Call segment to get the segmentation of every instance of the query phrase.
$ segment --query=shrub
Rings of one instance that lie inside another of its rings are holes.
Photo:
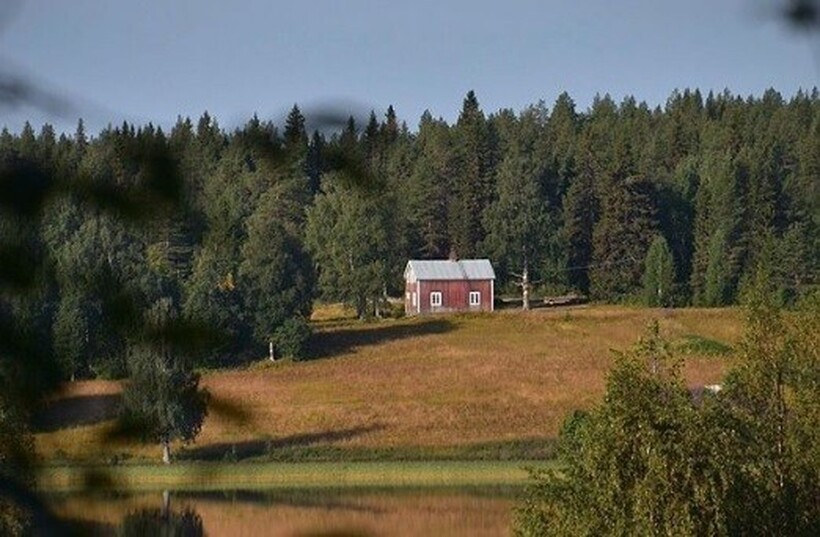
[[[274,333],[273,341],[279,356],[297,359],[302,357],[308,340],[312,332],[308,323],[302,317],[291,317],[283,322],[281,326]]]

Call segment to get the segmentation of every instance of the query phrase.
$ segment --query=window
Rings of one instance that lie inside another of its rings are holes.
[[[431,307],[435,307],[443,305],[442,304],[442,293],[440,292],[431,292],[430,295],[430,301]]]
[[[417,304],[417,297],[416,292],[412,292],[411,295],[412,299],[411,302],[413,307],[415,307]]]
[[[471,291],[469,294],[469,305],[472,306],[479,306],[481,303],[481,293],[477,291]]]

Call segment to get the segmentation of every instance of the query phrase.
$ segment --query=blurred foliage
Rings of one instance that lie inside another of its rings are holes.
[[[129,514],[124,518],[115,534],[121,537],[141,537],[145,536],[166,537],[201,537],[205,534],[201,517],[192,509],[186,509],[176,512],[165,509],[143,509]]]
[[[588,413],[569,415],[561,432],[559,459],[566,465],[561,470],[534,473],[534,482],[518,513],[517,532],[521,535],[661,535],[816,535],[820,527],[820,470],[817,463],[820,458],[820,356],[818,295],[809,296],[796,313],[785,315],[779,309],[769,271],[760,267],[746,298],[748,316],[739,365],[730,372],[720,391],[693,395],[687,388],[681,373],[681,362],[673,358],[655,325],[633,351],[618,356],[608,379],[604,402]]]
[[[329,200],[339,191],[366,204],[349,202],[328,221],[317,222],[313,241],[335,227],[341,230],[313,251],[323,295],[343,292],[325,250],[353,251],[364,245],[383,250],[384,263],[362,263],[354,278],[363,282],[354,299],[362,313],[380,308],[385,293],[400,288],[401,261],[412,256],[479,255],[487,233],[482,215],[495,200],[499,168],[511,147],[539,146],[537,195],[564,218],[547,243],[567,242],[568,259],[533,268],[580,288],[612,301],[640,292],[641,260],[652,237],[659,231],[668,241],[676,266],[676,283],[694,303],[722,304],[734,301],[751,274],[768,239],[781,260],[769,279],[793,302],[816,286],[818,251],[818,94],[801,92],[788,102],[773,90],[748,101],[726,93],[703,98],[698,91],[674,92],[663,110],[653,110],[629,97],[617,106],[607,95],[597,99],[589,113],[577,114],[569,97],[562,96],[551,114],[537,114],[538,125],[505,111],[485,117],[473,92],[468,94],[456,126],[424,114],[417,135],[398,123],[392,106],[381,123],[372,115],[361,135],[353,118],[334,110],[316,110],[311,137],[296,106],[281,137],[273,124],[254,118],[233,133],[225,133],[211,116],[179,120],[168,135],[152,124],[110,126],[89,140],[81,121],[73,136],[59,135],[47,124],[37,134],[28,122],[19,134],[0,131],[0,397],[0,528],[14,535],[27,527],[52,528],[53,521],[31,490],[31,411],[66,378],[123,374],[131,356],[173,356],[199,363],[222,363],[260,354],[268,342],[276,342],[284,353],[297,353],[294,341],[307,335],[299,321],[308,317],[316,279],[304,246],[307,222],[303,211],[314,199]],[[0,107],[33,106],[55,115],[71,112],[73,103],[6,68],[0,71]],[[764,364],[773,352],[790,364],[805,360],[799,337],[810,337],[810,329],[789,328],[749,342],[749,363]],[[782,407],[812,409],[812,391],[787,385],[795,397],[740,399],[774,413],[773,423],[783,423]],[[814,474],[804,458],[786,468],[775,465],[774,505],[779,507],[783,482],[799,491]],[[779,14],[798,28],[818,29],[817,1],[788,0]],[[796,427],[779,440],[784,453],[818,442],[803,426]],[[166,323],[145,323],[145,312],[161,300],[182,313]],[[762,365],[737,375],[739,386],[749,386],[773,373]],[[348,214],[360,214],[365,224],[377,214],[380,229],[369,231]],[[816,365],[788,380],[815,383]],[[632,214],[641,216],[642,226],[612,226]],[[269,283],[294,274],[294,281],[271,291]],[[803,481],[791,481],[793,468],[804,470]],[[675,384],[659,386],[675,396]],[[515,259],[499,259],[502,265],[515,266]],[[783,326],[774,316],[768,330]],[[237,416],[239,410],[215,406]]]

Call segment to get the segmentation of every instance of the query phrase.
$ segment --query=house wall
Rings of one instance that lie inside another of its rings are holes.
[[[407,314],[428,313],[438,313],[460,311],[493,311],[493,280],[438,280],[436,281],[429,281],[407,282],[405,290],[405,310]],[[469,306],[469,295],[470,291],[477,291],[481,293],[481,303],[477,306]],[[442,305],[438,307],[432,307],[430,293],[442,292]],[[417,293],[416,297],[418,301],[415,307],[412,303],[413,293]]]
[[[419,313],[418,302],[418,294],[419,282],[415,281],[409,281],[405,280],[405,315],[413,315]],[[415,303],[414,300],[414,295],[415,297]]]

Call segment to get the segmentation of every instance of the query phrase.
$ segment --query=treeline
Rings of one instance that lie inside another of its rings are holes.
[[[654,305],[721,305],[734,303],[761,251],[773,252],[780,261],[775,277],[784,298],[791,300],[816,284],[820,254],[820,97],[816,89],[787,100],[771,89],[757,99],[693,91],[675,92],[664,107],[651,108],[629,97],[619,104],[607,96],[596,98],[589,110],[580,113],[566,93],[549,108],[541,102],[518,113],[506,109],[486,116],[473,92],[468,93],[455,125],[424,113],[415,132],[399,121],[392,106],[384,116],[309,133],[303,113],[295,105],[282,127],[254,118],[242,127],[227,133],[206,113],[197,122],[181,118],[168,133],[151,125],[110,127],[89,138],[81,121],[74,136],[57,135],[49,124],[37,132],[27,123],[19,134],[0,132],[0,169],[30,168],[43,176],[133,193],[167,166],[180,176],[184,204],[170,217],[136,227],[112,211],[87,206],[71,196],[54,196],[34,229],[22,231],[4,219],[3,234],[25,237],[24,255],[46,256],[52,265],[39,276],[49,281],[35,301],[2,304],[60,358],[66,376],[121,375],[125,370],[123,336],[100,328],[112,313],[104,293],[105,281],[128,282],[149,305],[161,300],[172,305],[170,315],[218,326],[225,335],[200,361],[213,364],[271,352],[276,356],[301,354],[310,331],[306,323],[315,297],[348,302],[363,316],[381,314],[387,296],[401,294],[401,275],[407,258],[490,257],[499,273],[501,288],[536,285],[545,293],[579,292],[603,301],[642,301]]]

